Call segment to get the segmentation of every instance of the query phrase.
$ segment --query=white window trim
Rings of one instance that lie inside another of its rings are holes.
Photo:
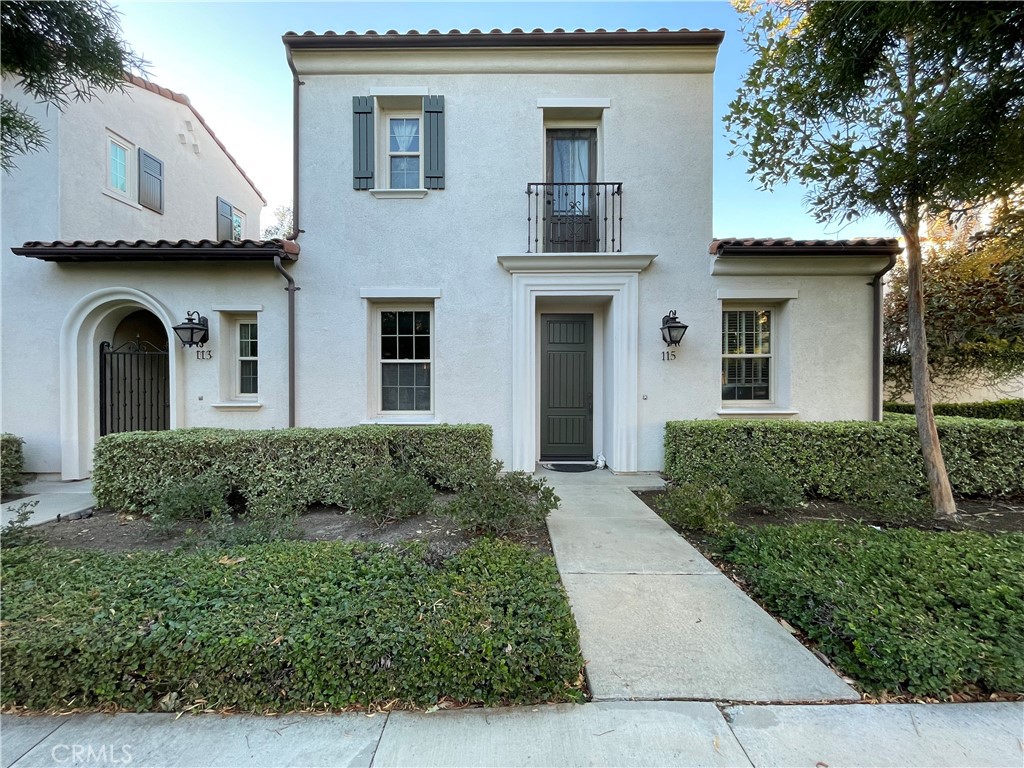
[[[106,134],[104,174],[104,193],[108,196],[136,208],[142,209],[138,202],[138,149],[134,144],[107,128]],[[112,156],[111,147],[113,143],[124,149],[126,158],[125,163],[126,185],[127,189],[123,191],[111,185],[111,168]]]
[[[437,423],[435,415],[436,372],[436,335],[434,303],[429,301],[378,302],[368,301],[370,315],[368,327],[368,359],[371,363],[368,367],[368,409],[369,417],[365,423]],[[382,311],[427,311],[430,315],[430,410],[419,411],[383,410],[382,377],[382,362],[380,354],[381,316]]]
[[[240,325],[244,323],[253,323],[260,327],[259,314],[262,310],[262,304],[251,307],[226,308],[214,308],[220,314],[219,333],[220,344],[223,351],[220,357],[221,402],[211,403],[212,408],[224,410],[255,410],[262,407],[261,394],[264,386],[263,377],[264,370],[259,371],[257,393],[241,393]],[[265,358],[260,353],[265,341],[258,335],[258,353],[255,359],[259,362]]]
[[[747,304],[722,304],[720,315],[720,340],[724,332],[724,312],[758,312],[765,311],[770,313],[769,334],[769,347],[771,351],[767,354],[728,354],[720,352],[719,357],[721,362],[727,359],[760,359],[767,358],[769,362],[769,398],[756,400],[721,400],[723,410],[745,410],[755,412],[766,410],[775,412],[778,398],[777,381],[777,362],[779,358],[777,346],[778,340],[777,332],[779,306],[769,303]]]
[[[422,109],[395,109],[379,108],[378,140],[377,177],[384,182],[384,186],[375,191],[393,193],[388,195],[379,195],[383,197],[418,196],[409,193],[427,192],[424,186],[424,167],[423,136],[424,122]],[[416,119],[419,125],[418,134],[419,149],[415,152],[391,152],[390,147],[390,119]],[[391,165],[390,161],[393,156],[406,156],[418,158],[419,175],[418,186],[413,188],[393,188],[391,181]]]

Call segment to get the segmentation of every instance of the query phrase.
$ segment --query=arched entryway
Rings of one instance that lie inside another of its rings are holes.
[[[99,290],[81,299],[68,313],[61,331],[61,473],[64,480],[88,477],[92,469],[92,449],[101,434],[101,362],[100,347],[103,342],[109,343],[111,350],[124,347],[132,342],[163,347],[162,358],[167,364],[159,375],[164,391],[159,397],[166,405],[164,428],[177,428],[182,422],[180,367],[180,349],[167,341],[173,338],[173,321],[167,308],[152,296],[136,289],[115,287]]]
[[[170,427],[169,345],[167,332],[158,318],[149,310],[137,310],[124,317],[115,328],[112,340],[101,341],[99,352],[99,435],[140,430],[162,430]]]

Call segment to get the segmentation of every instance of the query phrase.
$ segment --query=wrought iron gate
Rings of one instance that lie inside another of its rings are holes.
[[[102,342],[100,346],[99,396],[100,402],[100,435],[140,430],[162,430],[170,427],[169,376],[169,357],[167,348],[160,349],[147,342],[138,340],[125,343],[113,350],[109,342]]]

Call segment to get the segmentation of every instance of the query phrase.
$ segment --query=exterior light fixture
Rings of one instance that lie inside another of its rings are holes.
[[[663,317],[661,329],[662,337],[667,346],[678,346],[686,332],[688,326],[677,319],[676,311],[673,310]]]
[[[175,333],[185,347],[202,346],[209,338],[208,319],[197,311],[188,311],[184,322],[173,327]]]

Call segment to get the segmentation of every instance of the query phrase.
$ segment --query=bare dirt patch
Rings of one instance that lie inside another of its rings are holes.
[[[754,507],[741,507],[729,515],[731,521],[742,527],[754,527],[770,525],[790,525],[802,523],[827,521],[871,524],[881,527],[892,527],[887,523],[873,518],[865,510],[838,502],[823,500],[813,500],[803,506],[777,513],[767,513]],[[961,499],[956,502],[962,521],[959,529],[995,533],[1024,532],[1024,499],[1002,500],[982,500]],[[656,513],[655,501],[664,491],[648,491],[635,494]],[[948,530],[949,526],[937,523],[913,525],[917,528]],[[687,538],[691,539],[692,532],[687,531]]]
[[[114,553],[137,551],[167,551],[200,543],[204,540],[206,525],[202,522],[181,523],[167,534],[156,531],[149,519],[143,516],[118,514],[108,509],[99,509],[89,517],[48,522],[31,528],[32,533],[45,544],[55,547],[87,549]],[[380,528],[370,521],[339,508],[318,506],[312,508],[297,519],[298,539],[312,541],[340,540],[394,545],[414,541],[426,542],[431,551],[444,557],[454,555],[467,547],[480,536],[479,532],[464,529],[443,514],[427,514],[388,524]],[[552,551],[546,525],[541,525],[505,537],[550,556]],[[244,520],[235,519],[235,526],[245,525]]]

